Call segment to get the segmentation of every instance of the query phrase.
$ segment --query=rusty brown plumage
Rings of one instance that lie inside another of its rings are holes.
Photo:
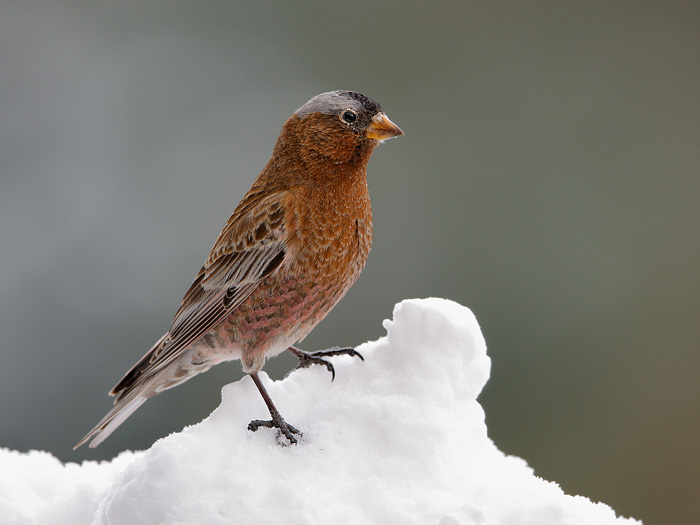
[[[149,397],[179,384],[221,362],[240,358],[244,372],[250,374],[269,408],[272,421],[254,421],[249,428],[254,431],[260,426],[276,427],[288,441],[295,444],[297,430],[282,419],[257,376],[266,359],[288,349],[302,359],[302,366],[318,361],[332,369],[330,363],[292,348],[318,324],[356,281],[365,264],[372,243],[372,216],[365,171],[372,151],[383,140],[404,134],[388,119],[377,102],[356,92],[339,91],[319,94],[296,111],[284,124],[269,161],[222,230],[211,252],[185,296],[169,330],[109,393],[116,397],[113,409],[77,444],[76,448],[89,440],[91,448],[100,444]],[[320,355],[356,354],[351,348]]]

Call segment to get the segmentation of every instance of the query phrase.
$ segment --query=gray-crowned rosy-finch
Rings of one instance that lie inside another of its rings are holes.
[[[293,444],[299,431],[283,420],[257,375],[267,358],[288,350],[301,360],[300,367],[314,362],[333,367],[321,357],[340,354],[360,355],[348,348],[308,354],[293,347],[320,322],[356,281],[365,264],[372,242],[372,217],[365,170],[373,149],[384,140],[404,133],[386,117],[378,103],[361,94],[345,90],[319,94],[297,110],[284,124],[270,159],[221,232],[211,252],[185,296],[168,332],[144,355],[109,393],[116,398],[113,407],[106,415],[75,447],[91,439],[90,447],[96,447],[150,397],[179,384],[221,362],[240,358],[243,370],[250,375],[267,404],[272,420],[251,422],[249,428],[274,427]]]

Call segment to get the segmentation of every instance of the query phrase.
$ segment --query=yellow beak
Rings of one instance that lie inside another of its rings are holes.
[[[400,128],[395,124],[383,113],[378,113],[372,120],[367,130],[367,137],[373,139],[382,141],[391,138],[397,137],[404,134]]]

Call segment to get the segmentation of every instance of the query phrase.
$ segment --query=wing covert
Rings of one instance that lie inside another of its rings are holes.
[[[233,214],[219,236],[208,258],[184,297],[168,332],[126,375],[112,390],[112,394],[122,393],[139,378],[167,365],[196,341],[220,323],[255,290],[260,281],[275,271],[283,263],[286,252],[285,247],[284,213],[282,202],[283,193],[263,194],[251,192]]]

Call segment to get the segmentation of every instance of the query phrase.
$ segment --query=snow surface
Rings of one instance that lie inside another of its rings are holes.
[[[268,415],[263,401],[249,377],[223,387],[221,404],[206,420],[157,441],[148,451],[124,452],[110,462],[62,463],[47,452],[22,453],[0,448],[0,524],[129,524],[433,524],[438,525],[497,524],[524,525],[641,523],[631,519],[617,518],[611,508],[583,497],[565,495],[557,485],[536,477],[523,459],[505,455],[488,439],[483,409],[476,400],[489,377],[490,363],[482,333],[470,309],[443,299],[404,300],[394,308],[394,319],[383,322],[388,336],[358,347],[366,361],[344,356],[333,358],[337,374],[334,383],[323,366],[296,371],[280,382],[260,374],[283,417],[305,433],[299,446],[279,447],[273,430],[247,431],[248,421]]]

